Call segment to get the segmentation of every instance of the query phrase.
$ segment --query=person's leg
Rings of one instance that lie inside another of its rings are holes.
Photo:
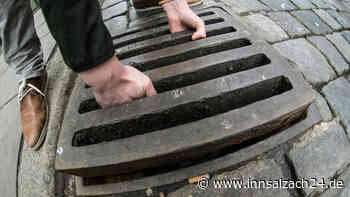
[[[20,83],[19,92],[20,116],[23,136],[25,141],[29,147],[36,149],[40,147],[46,135],[48,110],[47,103],[45,96],[45,91],[47,83],[47,76],[43,60],[43,55],[40,42],[36,34],[34,26],[34,19],[29,0],[0,0],[0,31],[1,49],[4,58],[9,67],[15,70],[17,79]]]
[[[34,26],[34,19],[29,0],[0,0],[0,37],[2,41],[1,48],[5,61],[10,67],[16,71],[16,76],[18,81],[37,77],[42,75],[45,70],[43,59],[43,55],[40,42],[36,34]]]

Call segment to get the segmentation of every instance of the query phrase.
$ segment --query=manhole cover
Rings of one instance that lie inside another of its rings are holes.
[[[142,25],[119,35],[115,35],[116,50],[121,61],[125,64],[131,64],[150,76],[159,94],[155,96],[142,99],[107,109],[100,109],[93,97],[92,91],[80,81],[76,86],[63,123],[58,145],[58,153],[56,157],[56,170],[82,177],[77,179],[77,193],[83,195],[116,193],[139,190],[148,187],[172,183],[207,172],[225,168],[235,163],[250,159],[298,135],[319,121],[319,115],[313,107],[309,107],[313,100],[312,90],[301,77],[270,45],[256,37],[254,33],[222,8],[208,8],[196,12],[207,24],[207,39],[191,41],[191,31],[170,35],[165,18],[160,19],[148,26]]]

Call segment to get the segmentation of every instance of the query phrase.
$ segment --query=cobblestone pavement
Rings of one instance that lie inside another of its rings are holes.
[[[205,7],[218,2],[223,4],[239,15],[243,22],[249,24],[261,38],[272,44],[284,57],[288,59],[313,87],[317,106],[321,113],[323,121],[296,140],[275,149],[237,168],[216,174],[211,174],[210,187],[206,190],[200,190],[196,184],[181,183],[177,185],[158,188],[152,188],[132,194],[127,194],[119,196],[170,196],[174,197],[215,196],[257,196],[262,197],[266,196],[296,197],[303,196],[314,197],[319,196],[323,197],[350,196],[350,145],[349,141],[350,123],[350,78],[349,74],[350,56],[350,1],[346,0],[219,0],[215,2],[204,0]],[[32,197],[74,196],[74,182],[67,182],[65,188],[60,188],[60,181],[53,170],[57,138],[65,108],[73,85],[77,76],[66,67],[52,37],[49,32],[41,12],[39,11],[34,15],[38,34],[42,42],[46,60],[48,60],[50,109],[51,108],[49,131],[46,143],[39,152],[32,152],[21,142],[20,133],[18,126],[16,98],[16,85],[12,71],[7,69],[6,65],[0,60],[0,86],[2,93],[0,97],[0,122],[2,126],[0,134],[0,154],[5,161],[0,167],[0,174],[6,174],[10,179],[0,176],[0,182],[5,182],[0,185],[0,191],[7,196]],[[317,183],[329,183],[333,180],[339,180],[344,182],[345,187],[340,189],[326,188],[321,184],[317,184],[314,188],[307,187],[301,188],[257,189],[213,189],[213,182],[218,179],[227,179],[241,177],[245,183],[250,179],[259,180],[305,180]],[[129,3],[123,0],[106,0],[103,5],[104,12],[103,16],[112,35],[148,21],[141,20]]]

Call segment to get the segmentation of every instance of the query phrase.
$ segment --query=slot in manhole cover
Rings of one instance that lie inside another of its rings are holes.
[[[191,31],[170,35],[166,21],[161,19],[149,26],[141,26],[119,35],[114,35],[118,56],[124,64],[131,64],[150,76],[159,94],[155,96],[106,109],[100,109],[93,97],[92,91],[81,82],[76,85],[63,124],[58,144],[58,153],[56,157],[56,170],[83,177],[97,177],[106,176],[102,180],[115,180],[110,183],[95,186],[93,182],[101,182],[100,178],[86,178],[84,186],[82,177],[77,179],[77,193],[84,195],[114,193],[139,190],[148,187],[173,183],[205,172],[218,170],[238,161],[256,156],[296,136],[319,121],[319,116],[313,107],[309,107],[313,100],[311,89],[297,72],[267,43],[256,38],[252,31],[221,8],[209,8],[197,12],[207,24],[207,39],[191,41]],[[149,173],[140,178],[121,178],[128,174],[137,174],[144,170]],[[245,151],[245,155],[237,159],[238,150]],[[151,171],[158,168],[165,170],[161,173]],[[230,155],[234,155],[237,161],[233,161]],[[222,164],[213,165],[219,159]]]

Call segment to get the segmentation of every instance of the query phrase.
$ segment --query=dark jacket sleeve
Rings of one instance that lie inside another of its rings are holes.
[[[104,24],[101,13],[100,5],[97,0],[40,0],[40,5],[51,33],[55,39],[60,49],[66,64],[75,72],[82,72],[94,67],[110,59],[114,54],[113,44],[111,36]]]

